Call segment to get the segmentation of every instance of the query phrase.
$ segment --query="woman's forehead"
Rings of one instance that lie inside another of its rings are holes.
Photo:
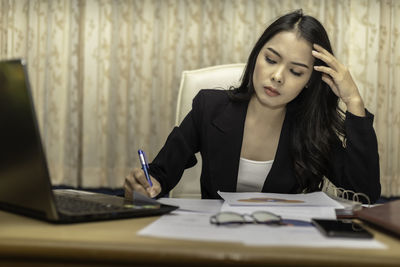
[[[276,51],[283,59],[287,59],[291,61],[300,61],[307,64],[311,64],[314,62],[314,58],[311,53],[312,49],[312,44],[303,38],[299,36],[298,32],[288,31],[284,31],[276,34],[268,41],[263,46],[262,50],[272,51],[270,50]]]

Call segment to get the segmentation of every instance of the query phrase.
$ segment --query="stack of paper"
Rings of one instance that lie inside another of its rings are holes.
[[[295,195],[283,194],[253,193],[219,193],[224,200],[176,199],[160,199],[162,203],[180,206],[178,211],[165,215],[140,231],[138,235],[178,239],[224,242],[237,242],[252,246],[290,246],[313,247],[326,247],[367,248],[386,248],[383,244],[374,239],[329,238],[322,235],[309,221],[313,218],[335,218],[335,208],[341,208],[342,206],[322,192]],[[210,223],[210,216],[220,211],[232,211],[247,214],[257,210],[266,210],[281,216],[284,219],[308,221],[304,224],[291,224],[283,226],[273,226],[262,224],[247,224],[234,227],[214,225]]]

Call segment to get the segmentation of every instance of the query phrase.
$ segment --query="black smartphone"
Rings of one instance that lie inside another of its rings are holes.
[[[339,220],[317,219],[312,219],[312,222],[315,227],[327,237],[339,237],[362,238],[371,238],[374,236],[359,224],[351,220]]]

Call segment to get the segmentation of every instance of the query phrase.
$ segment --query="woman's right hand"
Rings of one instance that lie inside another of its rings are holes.
[[[161,191],[161,186],[159,182],[154,178],[150,176],[153,186],[151,188],[142,169],[138,168],[134,168],[125,178],[124,185],[124,194],[126,199],[132,200],[134,192],[138,192],[149,197],[153,198],[157,196]]]

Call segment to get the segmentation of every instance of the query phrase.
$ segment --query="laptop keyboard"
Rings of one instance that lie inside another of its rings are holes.
[[[101,213],[113,211],[117,211],[128,210],[125,207],[102,203],[79,198],[80,197],[73,197],[61,195],[55,195],[55,199],[57,207],[60,211],[75,213]]]

